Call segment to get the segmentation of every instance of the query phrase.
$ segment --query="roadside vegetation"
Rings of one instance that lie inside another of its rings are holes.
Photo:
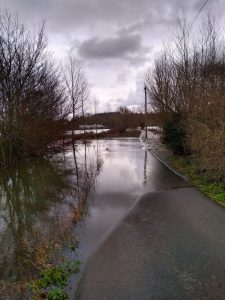
[[[146,84],[148,88],[150,103],[152,110],[161,115],[161,124],[163,128],[163,140],[176,155],[182,156],[177,162],[182,165],[185,171],[193,183],[197,186],[210,197],[221,202],[225,200],[224,188],[225,174],[225,121],[224,117],[225,113],[225,43],[224,36],[221,30],[209,17],[196,34],[190,36],[187,24],[180,21],[178,35],[174,38],[174,42],[172,46],[166,47],[161,56],[156,60],[154,68],[148,71],[146,78]]]
[[[68,299],[65,289],[70,275],[78,272],[80,263],[75,256],[76,249],[79,241],[74,228],[85,216],[87,209],[87,199],[91,195],[95,178],[101,167],[101,163],[97,157],[95,162],[88,161],[86,145],[85,150],[84,164],[78,164],[77,157],[77,144],[73,135],[69,137],[70,141],[65,142],[64,135],[69,122],[74,130],[74,121],[79,115],[83,121],[89,101],[89,92],[87,80],[81,63],[72,52],[68,53],[67,59],[62,66],[54,60],[53,54],[49,52],[44,22],[37,28],[28,28],[17,15],[3,8],[0,12],[0,175],[0,191],[1,195],[0,204],[1,219],[0,244],[0,299]],[[66,158],[66,152],[71,143],[73,156],[69,159]],[[69,252],[73,257],[67,258]]]
[[[42,157],[54,153],[63,148],[62,138],[69,118],[73,121],[76,117],[80,116],[84,117],[89,99],[89,92],[87,80],[81,63],[76,57],[73,52],[68,53],[67,61],[62,66],[54,60],[53,54],[49,52],[48,47],[47,36],[45,32],[45,23],[41,24],[39,28],[29,29],[17,16],[4,9],[0,11],[0,86],[0,168],[11,166],[22,160],[37,157]]]
[[[6,227],[0,231],[0,299],[67,299],[66,288],[70,275],[78,272],[80,263],[76,255],[79,239],[76,229],[77,224],[83,221],[88,209],[88,200],[92,197],[94,183],[101,168],[101,161],[93,162],[85,158],[85,169],[79,166],[78,173],[72,158],[66,161],[66,168],[63,157],[53,161],[39,159],[13,168],[0,175],[0,192],[1,196],[0,207],[2,224]]]
[[[34,295],[33,299],[36,300],[44,299],[53,300],[65,300],[69,299],[68,294],[64,291],[67,286],[70,275],[78,273],[80,270],[80,260],[70,260],[60,266],[49,268],[41,272],[40,278],[35,281],[32,286],[33,292],[34,290]]]
[[[191,184],[199,189],[203,193],[211,199],[221,205],[225,207],[225,182],[216,180],[209,177],[206,171],[201,169],[201,166],[191,157],[187,157],[179,155],[175,155],[168,157],[168,161],[171,166],[177,171],[181,174],[184,175]]]
[[[17,16],[13,15],[8,11],[2,10],[0,13],[1,20],[0,25],[0,105],[0,160],[1,168],[27,157],[44,155],[49,147],[58,137],[60,133],[59,121],[66,117],[66,100],[60,80],[59,70],[55,66],[50,54],[47,50],[47,38],[45,34],[45,27],[43,23],[36,32],[30,32],[19,20]]]

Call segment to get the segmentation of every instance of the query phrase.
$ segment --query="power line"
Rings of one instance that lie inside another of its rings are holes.
[[[209,0],[206,0],[202,6],[201,7],[197,14],[193,20],[189,28],[191,28],[194,23],[204,8]]]
[[[194,23],[197,19],[208,2],[210,0],[205,0],[203,4],[200,8],[198,12],[194,18],[190,25],[186,31],[187,32],[184,32],[182,37],[179,42],[180,44],[181,42],[184,38],[185,34],[189,31],[190,31],[190,30]]]
[[[203,4],[200,8],[190,25],[187,29],[186,32],[184,32],[182,37],[179,42],[180,44],[184,38],[185,34],[190,30],[194,23],[197,19],[208,2],[210,0],[205,0]],[[145,98],[145,133],[147,139],[147,93],[148,89],[146,85],[144,86]]]

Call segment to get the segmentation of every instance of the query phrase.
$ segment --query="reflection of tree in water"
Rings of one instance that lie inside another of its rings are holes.
[[[38,272],[49,264],[58,260],[63,246],[74,240],[75,236],[74,226],[84,215],[86,211],[86,199],[94,183],[94,179],[97,174],[97,166],[92,163],[88,165],[86,160],[85,171],[81,169],[79,170],[73,167],[71,162],[65,164],[61,162],[52,162],[45,160],[24,164],[12,170],[7,170],[0,175],[0,278],[6,282],[23,282],[28,281],[37,276]],[[10,299],[14,299],[14,296],[10,295]]]
[[[144,160],[144,175],[143,176],[144,180],[143,184],[146,185],[147,183],[147,158],[148,154],[146,149],[145,151]]]
[[[84,141],[83,148],[84,152],[82,156],[84,162],[79,165],[77,156],[80,154],[78,149],[76,147],[75,143],[73,143],[73,155],[75,171],[77,185],[76,186],[76,193],[78,201],[76,206],[72,210],[72,219],[75,224],[85,215],[88,208],[88,201],[86,201],[88,196],[95,186],[95,180],[96,176],[101,172],[102,161],[99,155],[94,150],[92,147],[91,151],[95,153],[95,161],[88,156],[87,149],[88,148],[93,146],[93,143],[91,142]]]

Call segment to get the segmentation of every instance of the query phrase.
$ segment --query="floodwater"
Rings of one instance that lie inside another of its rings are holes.
[[[104,238],[123,217],[132,206],[138,197],[145,192],[159,190],[162,186],[166,188],[175,185],[174,178],[169,171],[151,156],[143,147],[139,139],[133,138],[117,138],[119,139],[94,140],[86,144],[82,143],[77,145],[75,151],[69,149],[61,155],[50,159],[40,160],[18,166],[12,170],[7,170],[0,175],[0,299],[30,299],[26,291],[26,282],[38,276],[39,270],[44,266],[48,266],[52,263],[59,263],[63,253],[68,253],[69,246],[78,238],[79,244],[76,255],[84,264]],[[69,289],[70,298],[73,299],[77,281],[80,277],[72,276]],[[21,298],[17,295],[22,291],[24,292]]]
[[[79,229],[82,231],[78,252],[81,260],[86,260],[90,255],[110,228],[119,222],[119,221],[132,205],[140,194],[142,193],[147,179],[147,160],[146,155],[147,153],[144,149],[139,139],[131,138],[124,139],[99,140],[97,146],[94,141],[90,146],[96,149],[98,146],[98,154],[101,158],[103,163],[95,184],[95,191],[89,204],[88,214],[85,220],[84,226]]]
[[[80,240],[77,255],[84,265],[87,260],[125,215],[143,193],[152,192],[164,189],[169,189],[179,186],[183,186],[183,180],[176,176],[167,168],[152,156],[143,146],[139,139],[135,138],[121,138],[119,139],[113,139],[96,141],[90,144],[91,153],[94,153],[93,148],[100,156],[103,162],[102,167],[95,184],[95,192],[89,204],[88,214],[79,228],[80,232]],[[70,299],[74,299],[74,296],[79,277],[71,277],[70,288]]]
[[[141,195],[146,192],[172,188],[179,184],[183,185],[183,181],[176,176],[171,176],[171,171],[154,158],[143,146],[139,139],[135,138],[122,138],[118,139],[103,140],[98,142],[98,151],[103,162],[102,167],[95,184],[95,191],[94,196],[89,206],[87,218],[85,220],[85,227],[80,244],[80,255],[85,259],[87,258],[105,234],[113,225],[117,224]],[[90,146],[96,148],[94,141]]]
[[[95,133],[93,134],[98,133],[98,134],[100,133],[109,131],[109,129],[85,129],[85,132],[88,133]],[[84,130],[78,129],[80,130],[75,130],[74,133],[76,135],[83,134],[84,132]],[[70,135],[70,137],[72,133],[71,129],[70,131],[68,131],[67,130],[66,135]]]

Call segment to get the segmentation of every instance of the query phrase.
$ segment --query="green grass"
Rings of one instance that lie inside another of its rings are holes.
[[[180,173],[185,176],[190,183],[197,188],[203,193],[213,200],[215,201],[219,204],[225,207],[225,182],[220,181],[216,181],[210,178],[206,172],[201,171],[199,167],[195,161],[193,159],[187,158],[180,156],[173,156],[169,158],[170,163],[172,166],[174,168]]]
[[[33,299],[38,300],[38,299],[57,300],[65,300],[69,298],[67,293],[65,291],[66,286],[67,286],[70,275],[74,274],[79,272],[80,268],[80,260],[75,260],[73,261],[69,261],[60,266],[49,268],[41,272],[40,277],[33,283],[32,288],[34,292],[34,296]]]

